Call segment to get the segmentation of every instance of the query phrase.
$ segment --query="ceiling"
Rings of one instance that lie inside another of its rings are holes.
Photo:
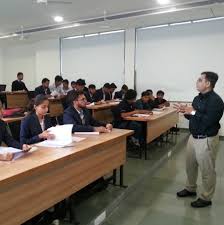
[[[63,0],[66,1],[71,1],[73,4],[37,4],[35,0],[7,0],[3,1],[0,1],[0,35],[4,35],[16,32],[21,31],[21,26],[23,26],[24,31],[35,28],[45,27],[55,25],[53,18],[56,14],[64,17],[66,23],[78,21],[85,21],[94,18],[103,18],[105,10],[108,18],[112,15],[123,15],[131,12],[149,10],[149,13],[136,16],[126,16],[123,18],[115,18],[98,23],[96,22],[69,29],[36,32],[28,35],[24,40],[31,41],[79,34],[99,31],[119,29],[142,26],[181,21],[205,18],[216,16],[224,16],[224,4],[219,2],[224,2],[224,1],[205,1],[175,0],[170,0],[171,4],[163,7],[171,7],[176,6],[176,10],[173,12],[158,14],[154,13],[157,9],[161,9],[162,6],[158,4],[157,0]],[[199,7],[186,7],[181,8],[182,4],[194,3],[205,3]],[[0,39],[0,45],[10,43],[13,41],[18,41],[18,37],[10,40],[6,39]],[[216,3],[212,5],[211,3]]]

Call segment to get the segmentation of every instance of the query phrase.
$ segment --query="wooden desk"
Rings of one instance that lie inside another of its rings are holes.
[[[104,175],[125,164],[126,158],[126,137],[132,134],[132,131],[126,130],[114,129],[111,133],[107,134],[95,135],[90,136],[85,140],[79,143],[75,143],[75,147],[61,148],[39,148],[36,152],[28,153],[24,157],[12,162],[0,162],[0,221],[4,221],[4,225],[17,225],[24,222],[66,198]]]
[[[147,144],[159,137],[167,131],[173,127],[178,123],[179,117],[179,116],[175,109],[171,108],[166,108],[161,114],[157,114],[157,113],[148,117],[127,117],[125,118],[126,120],[143,122],[147,123],[146,132],[146,144]],[[145,148],[145,158],[147,158],[147,152]]]
[[[62,100],[61,99],[57,99],[49,98],[49,113],[50,117],[56,117],[60,116],[64,113],[64,109],[62,104]]]
[[[25,117],[8,117],[6,118],[2,118],[3,121],[8,124],[11,123],[20,121]]]
[[[23,108],[27,107],[27,106],[29,102],[29,99],[28,94],[29,93],[20,91],[18,92],[5,92],[6,96],[7,106],[7,108]]]
[[[91,105],[87,106],[87,108],[92,110],[92,116],[97,120],[105,122],[112,122],[113,120],[113,116],[111,110],[111,109],[119,104],[119,102],[111,102],[109,103],[105,103],[98,105]]]

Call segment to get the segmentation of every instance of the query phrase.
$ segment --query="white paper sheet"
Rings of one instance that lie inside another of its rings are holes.
[[[72,143],[72,129],[73,125],[71,124],[65,124],[67,125],[62,125],[54,127],[49,128],[48,131],[50,131],[50,133],[55,135],[55,138],[52,140],[46,140],[37,144],[36,145],[36,146],[47,147],[63,147]]]
[[[134,117],[149,117],[151,115],[147,114],[133,114]]]
[[[76,132],[73,134],[78,135],[99,135],[99,132]]]
[[[73,142],[80,142],[86,139],[87,138],[75,137],[73,136],[72,138]]]
[[[0,147],[0,154],[8,153],[12,153],[13,155],[13,159],[11,160],[13,160],[17,159],[21,157],[26,153],[22,151],[22,150],[10,147]]]

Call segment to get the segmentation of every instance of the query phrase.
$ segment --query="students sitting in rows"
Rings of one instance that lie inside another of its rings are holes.
[[[110,86],[109,95],[110,93],[110,98],[113,99],[114,99],[115,91],[117,89],[117,85],[116,87],[115,83],[111,83]]]
[[[55,75],[55,80],[54,85],[53,83],[50,87],[51,95],[55,97],[61,97],[59,96],[63,95],[62,84],[63,80],[62,76],[58,75],[56,77]]]
[[[102,133],[106,133],[111,131],[113,126],[110,124],[106,124],[102,122],[95,120],[92,116],[88,109],[86,108],[87,102],[84,92],[80,91],[73,91],[75,90],[71,91],[72,94],[70,95],[71,99],[70,98],[71,105],[64,111],[63,120],[64,124],[73,124],[73,127],[72,132],[92,132],[94,131]]]
[[[151,112],[152,108],[153,107],[149,104],[150,98],[150,93],[148,91],[144,91],[143,93],[142,91],[141,98],[137,100],[135,104],[135,108],[141,110],[150,110]]]
[[[128,90],[128,86],[124,84],[121,89],[120,91],[116,92],[115,91],[114,99],[124,99],[125,94]]]
[[[170,103],[166,100],[164,98],[165,93],[161,90],[160,89],[157,93],[157,96],[154,101],[154,107],[157,108],[169,107],[170,105]]]
[[[134,134],[132,138],[133,144],[137,145],[135,146],[141,146],[139,145],[143,143],[144,138],[144,134],[143,129],[141,122],[133,121],[129,121],[125,120],[125,117],[131,116],[135,114],[142,113],[148,113],[148,111],[144,110],[136,110],[134,106],[136,100],[137,94],[135,90],[129,89],[126,93],[124,99],[120,102],[118,106],[114,107],[112,110],[114,118],[114,119],[113,123],[114,127],[122,129],[129,129],[134,130]]]
[[[95,95],[96,101],[100,101],[102,100],[106,101],[111,100],[110,91],[110,85],[109,83],[105,83],[103,87],[102,88],[97,90]]]
[[[27,91],[28,93],[28,90],[25,84],[22,80],[23,80],[23,74],[22,72],[18,72],[17,76],[17,80],[13,81],[12,84],[12,89],[10,90],[15,91]]]
[[[1,102],[0,104],[0,145],[1,147],[3,141],[8,147],[18,148],[16,149],[22,149],[23,151],[27,151],[31,148],[30,146],[25,144],[21,144],[18,142],[10,135],[9,130],[9,129],[4,121],[2,120],[1,119],[3,116],[3,108]],[[13,156],[11,153],[7,153],[3,154],[0,153],[0,160],[11,160]]]
[[[51,93],[49,87],[49,83],[50,83],[49,79],[45,78],[43,79],[42,80],[42,85],[39,86],[35,88],[35,96],[42,94],[43,95],[50,96]]]
[[[94,84],[90,84],[88,88],[88,90],[89,91],[85,92],[85,97],[86,95],[87,102],[92,103],[92,102],[96,102],[95,96],[96,92],[96,86]]]
[[[68,92],[72,90],[73,89],[69,88],[69,81],[66,79],[62,81],[64,82],[61,84],[63,84],[62,88],[62,92],[64,96],[67,95]]]
[[[52,127],[51,121],[49,117],[47,115],[49,105],[49,101],[46,95],[37,95],[35,99],[31,103],[29,109],[29,114],[23,119],[21,123],[20,136],[20,142],[23,144],[32,144],[40,142],[47,139],[51,139],[55,137],[46,130],[51,127]]]

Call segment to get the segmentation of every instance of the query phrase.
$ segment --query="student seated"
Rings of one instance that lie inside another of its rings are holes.
[[[49,87],[49,83],[50,83],[49,79],[45,78],[43,78],[42,81],[42,85],[39,85],[41,86],[35,88],[35,96],[40,95],[40,94],[50,96],[51,93]]]
[[[150,97],[148,102],[149,106],[151,109],[155,108],[154,102],[155,98],[153,94],[153,91],[150,89],[148,89],[147,92],[149,93]]]
[[[165,93],[161,90],[160,89],[157,93],[157,96],[154,101],[154,107],[157,108],[169,107],[170,105],[170,103],[166,100],[164,98]]]
[[[69,82],[67,79],[63,80],[62,86],[63,84],[62,89],[62,95],[65,95],[63,96],[67,95],[68,92],[72,90],[73,89],[69,88]]]
[[[120,91],[116,92],[115,91],[114,99],[124,99],[125,94],[128,90],[128,86],[124,84],[121,89]]]
[[[112,110],[114,118],[114,119],[113,123],[114,127],[122,129],[129,129],[134,130],[134,134],[132,138],[132,141],[134,145],[139,146],[143,143],[144,139],[145,134],[144,136],[143,128],[141,122],[133,121],[127,121],[126,122],[125,117],[131,116],[135,114],[142,113],[147,114],[145,113],[149,113],[149,111],[143,110],[136,110],[134,106],[136,100],[137,94],[135,90],[129,89],[126,93],[124,99],[120,102],[118,106],[114,107]]]
[[[94,84],[90,84],[88,88],[88,90],[89,91],[85,92],[85,97],[86,95],[87,102],[92,103],[92,102],[96,102],[95,96],[96,92],[96,86]]]
[[[46,130],[51,127],[52,127],[51,121],[49,117],[47,115],[49,105],[49,101],[46,95],[37,95],[33,102],[31,102],[28,115],[23,119],[21,123],[20,136],[20,142],[23,144],[32,144],[40,142],[45,140],[54,138],[55,137]]]
[[[17,80],[13,81],[12,84],[12,91],[24,91],[28,92],[28,88],[27,90],[25,83],[21,80],[23,80],[23,74],[22,72],[18,72],[17,76]]]
[[[63,80],[62,76],[58,75],[56,77],[55,75],[55,80],[54,85],[53,83],[50,87],[51,95],[55,97],[58,97],[63,96],[62,84]]]
[[[111,100],[110,91],[110,85],[109,83],[105,83],[103,87],[102,88],[97,90],[95,96],[97,102],[100,101],[104,100],[105,101]]]
[[[106,133],[111,131],[112,129],[112,125],[110,124],[106,124],[102,122],[95,120],[92,116],[88,109],[86,108],[87,102],[84,92],[80,91],[73,91],[75,90],[71,91],[70,100],[71,103],[69,107],[64,111],[63,120],[64,124],[73,124],[73,127],[72,132],[92,132],[94,131],[102,133]]]
[[[110,93],[110,98],[113,99],[114,99],[115,91],[117,88],[116,84],[115,83],[111,83],[110,86],[109,95]]]
[[[138,99],[135,104],[135,108],[137,109],[144,110],[150,110],[151,112],[152,108],[150,104],[149,105],[150,97],[150,93],[146,91],[144,91],[143,93],[142,91],[141,98],[142,99]]]
[[[30,146],[25,144],[21,144],[14,139],[10,134],[9,132],[9,128],[8,128],[6,123],[2,120],[1,119],[3,115],[3,108],[1,102],[0,105],[0,145],[1,147],[3,141],[8,147],[18,148],[16,149],[22,149],[23,151],[27,151],[31,148]],[[1,154],[1,151],[0,154],[0,160],[11,160],[13,156],[11,153]]]

